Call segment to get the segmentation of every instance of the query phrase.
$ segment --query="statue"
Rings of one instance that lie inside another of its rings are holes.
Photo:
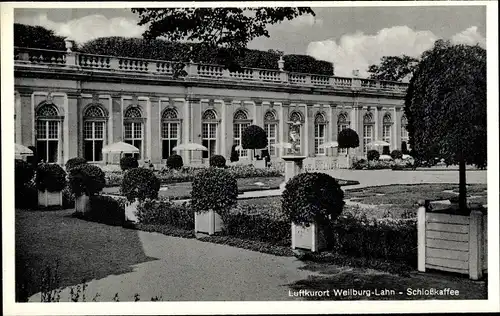
[[[290,131],[289,136],[292,146],[290,150],[290,153],[295,155],[300,154],[301,149],[300,142],[300,130],[301,122],[297,121],[290,124]]]

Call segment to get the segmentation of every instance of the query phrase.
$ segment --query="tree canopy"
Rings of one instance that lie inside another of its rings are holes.
[[[339,148],[354,148],[359,147],[359,137],[357,133],[353,130],[349,128],[347,128],[340,131],[337,139]]]
[[[408,120],[409,143],[418,159],[427,161],[437,158],[444,158],[447,164],[460,164],[460,205],[465,208],[465,167],[466,163],[486,166],[486,148],[487,144],[486,131],[486,51],[479,46],[453,45],[446,41],[438,40],[433,48],[425,52],[410,82],[406,97],[404,110]]]
[[[268,141],[266,133],[262,127],[255,125],[250,125],[243,130],[242,135],[242,147],[245,149],[262,149],[267,147]]]
[[[379,65],[374,64],[369,66],[368,72],[371,73],[370,78],[373,79],[395,81],[401,81],[411,75],[418,64],[418,59],[405,55],[400,56],[386,56],[382,57]]]
[[[55,35],[53,31],[45,28],[41,26],[33,26],[15,23],[14,26],[14,46],[19,47],[25,47],[42,49],[61,50],[65,50],[65,44],[64,37]]]

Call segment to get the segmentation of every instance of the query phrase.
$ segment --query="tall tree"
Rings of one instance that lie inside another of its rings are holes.
[[[444,158],[447,164],[459,164],[459,204],[461,209],[466,209],[466,163],[473,164],[483,168],[486,164],[486,148],[487,144],[486,133],[486,51],[479,46],[453,45],[446,41],[439,40],[431,50],[425,52],[410,82],[405,101],[405,113],[408,119],[409,142],[418,159],[427,161],[436,157]]]
[[[237,58],[243,56],[248,43],[257,37],[269,37],[268,26],[280,23],[285,20],[291,20],[304,14],[316,15],[311,8],[303,7],[295,8],[285,7],[225,8],[133,8],[132,12],[138,14],[140,19],[138,24],[149,26],[142,36],[147,39],[155,39],[161,37],[174,42],[185,42],[200,43],[210,49],[217,50],[220,59],[224,61],[226,67],[232,70],[240,70],[240,65],[236,62]],[[193,57],[196,53],[191,50],[188,54]]]
[[[405,55],[400,56],[386,56],[382,57],[379,65],[374,64],[369,66],[368,72],[371,73],[370,78],[373,79],[395,81],[400,81],[404,79],[408,76],[412,74],[415,68],[418,64],[418,59]]]

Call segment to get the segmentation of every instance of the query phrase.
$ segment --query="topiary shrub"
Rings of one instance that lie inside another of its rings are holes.
[[[15,187],[16,191],[24,188],[25,185],[29,182],[30,182],[34,175],[34,170],[31,164],[30,164],[23,160],[19,159],[15,159]]]
[[[93,196],[102,191],[106,184],[105,177],[105,173],[97,166],[89,164],[81,164],[74,167],[70,170],[69,178],[69,182],[71,190],[76,196],[80,196],[84,194],[89,196]]]
[[[403,155],[402,151],[398,150],[393,150],[390,155],[391,155],[391,156],[394,160],[397,159],[402,159]]]
[[[166,163],[168,168],[171,169],[179,170],[180,169],[183,167],[183,160],[181,156],[176,154],[172,155],[170,155],[167,159],[167,163]]]
[[[307,226],[314,222],[321,224],[327,224],[336,219],[342,212],[344,205],[344,194],[337,180],[327,174],[314,172],[312,173],[302,173],[289,180],[282,195],[282,211],[293,223]]]
[[[131,169],[136,168],[140,167],[139,166],[137,159],[134,157],[125,156],[120,159],[120,164],[121,170],[125,171]]]
[[[236,147],[237,147],[236,145],[232,145],[230,159],[231,162],[234,162],[239,161],[239,154],[237,150],[236,152]]]
[[[210,157],[209,164],[212,167],[225,168],[226,166],[226,159],[221,155],[214,155]]]
[[[380,156],[379,152],[376,150],[369,150],[367,153],[367,157],[368,161],[371,161],[378,160]]]
[[[359,147],[359,137],[355,130],[348,128],[341,130],[339,134],[337,139],[338,143],[338,148],[355,148]]]
[[[86,159],[80,157],[76,157],[68,160],[65,165],[67,173],[68,171],[68,174],[71,170],[73,168],[79,165],[88,163],[87,162]]]
[[[57,192],[61,191],[65,188],[66,184],[66,173],[61,166],[57,165],[58,164],[40,163],[37,169],[35,181],[38,190],[43,191],[47,190],[49,192]]]
[[[254,149],[254,157],[255,155],[255,149],[262,149],[268,146],[268,142],[267,135],[265,131],[260,127],[256,125],[250,125],[243,130],[242,135],[242,147],[245,149]]]
[[[236,178],[224,169],[216,168],[209,168],[196,175],[192,184],[191,201],[193,209],[197,212],[204,212],[212,210],[222,215],[228,211],[237,201],[238,190]]]
[[[136,198],[140,201],[147,199],[145,198],[154,199],[158,198],[158,192],[160,188],[160,180],[156,176],[153,171],[143,168],[135,168],[126,171],[121,185],[121,194],[125,196],[129,202],[133,202]]]

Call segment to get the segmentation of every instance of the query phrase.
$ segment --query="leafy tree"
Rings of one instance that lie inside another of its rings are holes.
[[[173,42],[185,42],[198,43],[210,50],[218,52],[220,59],[224,61],[224,65],[231,70],[239,70],[240,66],[237,62],[237,58],[243,56],[248,43],[257,37],[269,37],[268,26],[280,23],[285,20],[291,20],[304,14],[316,15],[310,7],[273,7],[235,8],[223,7],[225,8],[133,8],[132,12],[139,15],[139,25],[147,25],[148,29],[143,34],[144,38],[149,40],[161,37]],[[190,60],[197,52],[192,48],[188,54]]]
[[[400,81],[412,74],[415,68],[418,64],[418,59],[409,56],[404,55],[400,56],[386,56],[382,57],[380,65],[376,65],[374,64],[369,66],[368,71],[371,74],[369,78],[373,79],[395,81]]]
[[[486,165],[486,148],[487,144],[486,133],[486,51],[479,46],[457,45],[451,45],[449,41],[438,40],[433,48],[425,52],[410,82],[405,101],[405,113],[408,119],[409,142],[411,147],[419,160],[431,161],[437,157],[444,158],[447,164],[459,163],[459,204],[461,209],[466,209],[466,175],[465,170],[467,162],[481,167]]]
[[[41,26],[33,26],[15,23],[14,26],[14,46],[19,47],[25,47],[42,49],[59,50],[65,50],[65,44],[64,37],[55,35],[53,31],[45,28]]]
[[[337,139],[339,148],[347,148],[348,158],[349,168],[351,162],[349,156],[349,148],[355,148],[359,147],[359,137],[357,133],[353,129],[347,128],[342,130],[341,130],[339,134]]]
[[[268,143],[266,132],[260,126],[254,125],[250,125],[243,130],[242,135],[242,147],[245,149],[254,149],[254,157],[255,155],[255,149],[262,149],[267,147]]]

